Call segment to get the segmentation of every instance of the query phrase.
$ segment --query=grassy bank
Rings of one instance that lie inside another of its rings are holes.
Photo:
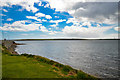
[[[2,77],[5,78],[78,78],[82,80],[98,80],[98,79],[83,72],[79,70],[76,70],[71,67],[67,65],[64,65],[49,59],[39,56],[26,54],[16,55],[11,54],[5,47],[3,48],[2,49]]]

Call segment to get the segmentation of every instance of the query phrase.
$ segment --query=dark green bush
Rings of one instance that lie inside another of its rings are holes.
[[[28,56],[28,54],[24,53],[25,54],[20,54],[23,56]]]
[[[64,66],[64,65],[61,64],[57,62],[55,62],[55,66],[60,68]]]
[[[81,79],[85,79],[86,77],[86,75],[82,72],[78,72],[77,74],[77,78]]]
[[[28,57],[34,57],[35,55],[30,54],[28,55],[26,56]]]
[[[64,66],[62,70],[66,72],[69,72],[71,69],[72,68],[68,66]]]

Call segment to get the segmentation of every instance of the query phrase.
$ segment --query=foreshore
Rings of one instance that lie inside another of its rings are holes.
[[[2,43],[2,45],[6,47],[12,54],[14,54],[18,55],[18,54],[15,50],[15,49],[17,46],[18,45],[26,45],[24,44],[15,43],[15,41],[11,40],[3,40]]]
[[[67,65],[64,65],[54,61],[40,56],[29,54],[21,54],[21,55],[16,52],[15,49],[17,45],[24,45],[22,44],[18,44],[13,41],[5,41],[4,43],[3,41],[3,46],[5,50],[5,51],[2,52],[5,53],[9,53],[7,54],[11,56],[15,56],[20,57],[18,56],[23,57],[25,57],[33,59],[38,61],[39,62],[40,62],[53,66],[59,70],[60,70],[60,72],[56,70],[55,71],[56,73],[63,77],[66,77],[71,78],[72,75],[72,78],[82,78],[84,80],[88,79],[86,80],[90,79],[88,80],[100,80],[95,77],[84,72],[80,70],[73,69],[73,68]],[[64,76],[63,74],[64,72]]]

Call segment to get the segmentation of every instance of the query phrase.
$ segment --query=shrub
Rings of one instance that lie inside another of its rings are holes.
[[[54,62],[54,65],[59,68],[62,68],[64,65],[57,62]]]
[[[77,74],[77,78],[81,79],[85,79],[86,78],[86,74],[85,74],[82,72],[78,72]]]
[[[20,54],[23,56],[28,56],[28,54],[24,53],[25,54]]]
[[[27,57],[34,57],[34,55],[30,54],[28,54]]]
[[[68,72],[73,69],[69,66],[63,66],[63,71]]]

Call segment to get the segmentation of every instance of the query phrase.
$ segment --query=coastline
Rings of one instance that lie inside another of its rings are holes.
[[[54,61],[47,58],[35,55],[29,54],[21,54],[21,55],[16,52],[15,49],[17,46],[18,45],[24,45],[26,44],[21,44],[15,43],[13,40],[13,44],[11,44],[10,48],[6,48],[3,44],[4,48],[5,48],[9,51],[10,51],[11,54],[9,55],[16,56],[24,56],[25,57],[34,59],[40,62],[42,62],[56,67],[60,69],[63,69],[66,73],[67,71],[68,75],[71,75],[69,76],[74,75],[76,74],[79,78],[80,75],[84,75],[84,77],[95,80],[100,80],[98,79],[97,78],[97,77],[90,75],[80,70],[73,69],[73,68],[67,65],[64,65],[60,63]]]
[[[71,39],[64,39],[60,38],[62,39],[17,39],[14,41],[40,41],[38,40],[42,41],[49,40],[47,41],[52,40],[120,40],[120,39],[73,39],[75,38]]]
[[[4,40],[3,42],[2,40],[2,45],[6,47],[12,54],[19,55],[15,50],[15,49],[17,46],[18,45],[26,45],[24,44],[15,43],[15,41],[11,40]]]

